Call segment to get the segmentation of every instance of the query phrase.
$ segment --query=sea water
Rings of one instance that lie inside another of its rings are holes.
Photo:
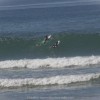
[[[47,100],[45,99],[52,100],[99,100],[100,98],[100,39],[100,0],[37,0],[0,0],[0,99],[3,100]],[[52,38],[44,44],[42,43],[44,39],[45,35],[49,35],[52,34]],[[52,48],[52,45],[56,43],[59,39],[61,42],[57,48]]]

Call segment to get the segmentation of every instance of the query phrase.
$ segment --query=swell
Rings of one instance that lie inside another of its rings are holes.
[[[76,56],[78,57],[69,57],[57,58],[53,58],[37,59],[26,59],[14,60],[10,60],[0,61],[0,68],[4,69],[7,68],[24,68],[37,69],[52,68],[62,68],[66,67],[66,68],[68,67],[69,68],[73,66],[79,67],[90,66],[99,65],[100,63],[100,56],[89,56],[85,57],[84,55],[84,57],[80,56],[81,57]]]
[[[52,39],[45,44],[42,43],[43,40],[45,35],[40,35],[38,36],[34,35],[31,37],[24,38],[10,37],[1,37],[0,40],[0,59],[9,57],[8,58],[8,59],[13,58],[35,58],[56,57],[60,57],[77,56],[81,56],[100,55],[100,35],[98,34],[69,34],[59,33],[61,34],[56,34],[52,35]],[[62,41],[58,47],[59,48],[49,48],[58,40]]]
[[[43,3],[33,3],[23,4],[25,3],[22,4],[18,3],[20,4],[15,3],[17,4],[12,4],[0,6],[1,9],[0,10],[8,10],[19,9],[23,9],[36,8],[43,8],[52,7],[56,7],[69,6],[78,6],[82,5],[80,6],[85,5],[95,5],[100,4],[100,2],[97,0],[93,1],[95,0],[88,1],[90,0],[85,0],[80,2],[79,0],[75,1],[64,1],[60,2],[62,1],[58,2],[60,1],[55,1],[51,2],[51,1]]]
[[[54,85],[67,85],[71,83],[75,83],[80,82],[90,81],[96,79],[98,79],[100,77],[100,73],[95,73],[97,74],[92,73],[91,74],[87,74],[77,75],[71,75],[61,76],[57,76],[46,78],[47,77],[43,78],[36,78],[38,79],[32,78],[18,79],[0,79],[0,87],[3,88],[13,88],[17,87],[30,86],[42,86],[51,85],[49,86]]]

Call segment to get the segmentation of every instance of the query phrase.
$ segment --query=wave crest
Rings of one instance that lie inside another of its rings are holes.
[[[34,69],[45,68],[61,68],[73,66],[80,66],[93,65],[100,64],[100,56],[91,56],[85,57],[79,56],[81,57],[69,57],[55,58],[38,59],[26,59],[14,60],[10,60],[0,61],[0,68],[30,68]]]
[[[39,79],[32,78],[18,79],[0,79],[0,87],[8,88],[12,87],[16,87],[31,86],[40,86],[53,85],[58,84],[59,85],[63,84],[61,85],[65,84],[66,85],[72,83],[79,82],[90,81],[92,79],[96,79],[100,77],[100,73],[95,74],[91,73],[93,74],[86,74],[80,75],[76,75],[62,76],[57,76],[46,78],[37,78]]]

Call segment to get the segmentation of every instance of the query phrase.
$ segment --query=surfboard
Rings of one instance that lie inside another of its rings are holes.
[[[40,41],[35,45],[37,46],[41,46],[46,44],[44,40]]]

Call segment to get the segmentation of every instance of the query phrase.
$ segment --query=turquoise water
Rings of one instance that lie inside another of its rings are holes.
[[[36,37],[34,35],[31,37],[23,37],[25,38],[19,37],[1,37],[0,40],[0,59],[19,59],[28,58],[26,59],[39,58],[56,57],[64,57],[87,56],[96,55],[100,55],[100,39],[100,35],[98,34],[72,34],[60,33],[58,34],[54,34],[52,35],[52,39],[45,44],[42,43],[42,40],[43,42],[45,34],[44,36]],[[57,41],[60,40],[61,42],[58,48],[49,48]]]
[[[60,1],[60,0],[18,0],[1,0],[0,3],[0,98],[3,100],[46,100],[44,99],[53,100],[99,100],[100,98],[100,39],[100,2],[97,0],[65,0]],[[50,33],[53,37],[45,44],[42,43],[44,39],[45,35],[49,35]],[[54,43],[59,40],[62,41],[57,48],[51,48]]]

